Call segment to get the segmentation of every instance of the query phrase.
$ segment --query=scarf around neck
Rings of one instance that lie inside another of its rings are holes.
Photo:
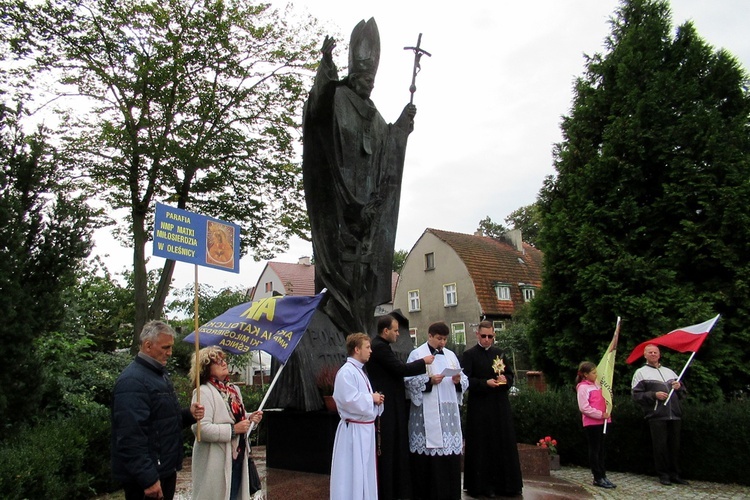
[[[234,417],[236,422],[238,422],[244,418],[245,411],[240,399],[238,389],[233,384],[222,381],[215,377],[210,377],[209,382],[212,385],[219,391],[229,411]]]

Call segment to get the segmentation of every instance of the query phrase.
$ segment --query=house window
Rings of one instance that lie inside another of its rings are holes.
[[[466,345],[466,341],[465,322],[459,322],[457,323],[451,323],[451,331],[453,338],[455,344],[460,345]]]
[[[456,284],[454,283],[443,285],[444,293],[444,304],[446,307],[453,306],[457,306],[457,301]]]
[[[409,311],[411,312],[416,311],[420,311],[421,307],[419,294],[419,290],[413,290],[408,292],[409,302]]]
[[[266,282],[265,285],[265,292],[271,292],[273,289],[273,283],[271,282]]]
[[[435,267],[435,262],[434,253],[430,252],[432,253],[429,253],[425,254],[425,270],[433,270]]]
[[[494,330],[496,335],[500,333],[502,331],[506,329],[506,325],[505,321],[493,321],[493,328]]]
[[[409,333],[413,346],[416,347],[417,345],[417,328],[411,328],[409,329]]]
[[[522,292],[525,303],[530,301],[534,298],[535,294],[535,289],[532,287],[522,287]]]
[[[510,288],[510,284],[496,284],[495,289],[496,295],[498,300],[511,301]]]

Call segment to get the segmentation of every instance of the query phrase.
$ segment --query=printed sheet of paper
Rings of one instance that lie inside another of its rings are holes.
[[[460,368],[445,368],[441,374],[445,377],[451,377],[457,374],[461,373],[462,369]]]

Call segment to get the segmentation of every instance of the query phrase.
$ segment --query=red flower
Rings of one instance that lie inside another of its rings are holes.
[[[548,450],[550,456],[557,455],[557,441],[550,436],[546,436],[538,440],[537,446]]]

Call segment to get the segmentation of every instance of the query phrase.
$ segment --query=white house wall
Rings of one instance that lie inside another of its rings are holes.
[[[394,307],[401,310],[408,319],[410,328],[417,328],[417,343],[423,343],[427,338],[427,329],[430,323],[443,320],[450,328],[451,323],[464,322],[467,342],[472,346],[474,337],[473,333],[479,320],[481,312],[472,281],[465,265],[452,248],[431,233],[425,231],[406,258],[395,294]],[[443,284],[456,283],[457,306],[444,306]],[[421,305],[420,311],[409,311],[409,300],[408,291],[419,289]],[[425,254],[434,253],[435,265],[433,270],[425,270]]]

